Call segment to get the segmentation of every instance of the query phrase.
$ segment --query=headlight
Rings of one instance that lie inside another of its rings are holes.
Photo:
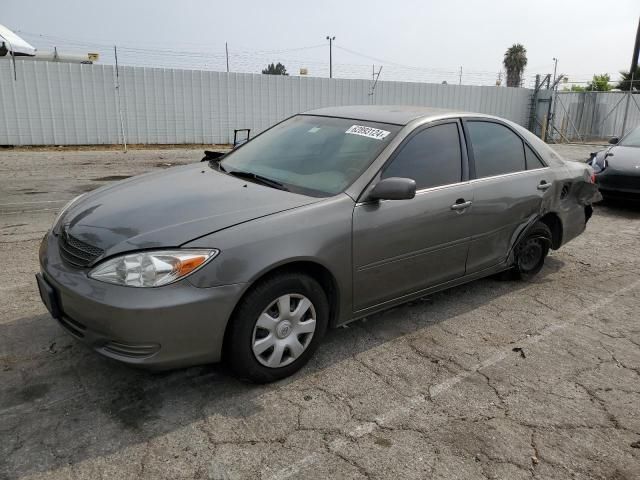
[[[605,156],[601,156],[595,155],[590,163],[596,174],[600,173],[606,169],[608,165],[607,154],[603,155]]]
[[[51,228],[55,229],[58,224],[68,209],[73,205],[82,197],[87,194],[86,193],[78,196],[77,196],[67,203],[59,212],[55,218]]]
[[[187,276],[196,271],[219,254],[219,250],[212,249],[210,250],[185,250],[147,251],[127,254],[110,259],[100,264],[89,272],[89,277],[101,281],[118,285],[134,287],[157,287],[169,284]]]

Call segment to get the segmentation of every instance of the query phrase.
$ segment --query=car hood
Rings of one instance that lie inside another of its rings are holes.
[[[80,240],[103,250],[105,256],[132,250],[166,247],[176,247],[202,236],[261,217],[315,202],[321,199],[292,193],[257,184],[224,174],[213,169],[207,164],[195,164],[131,178],[89,193],[70,208],[64,215],[61,222],[67,233]]]
[[[618,146],[614,146],[607,150],[609,153],[607,160],[609,164],[609,168],[615,169],[617,171],[626,172],[640,175],[640,148],[636,147],[628,147],[622,145]]]

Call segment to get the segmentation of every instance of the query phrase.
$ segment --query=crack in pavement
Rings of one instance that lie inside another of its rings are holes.
[[[349,440],[357,439],[374,432],[383,424],[390,420],[404,415],[416,407],[446,392],[481,370],[497,364],[513,353],[510,345],[503,349],[483,361],[479,362],[472,367],[429,388],[429,396],[420,394],[409,397],[405,404],[388,411],[375,417],[373,422],[363,422],[345,433],[346,438],[338,438],[330,443],[329,448],[334,454],[348,445]],[[621,296],[640,285],[639,279],[629,285],[599,300],[589,307],[566,318],[561,322],[549,325],[536,334],[521,342],[521,344],[531,346],[575,323],[576,319],[586,316],[592,315],[597,311],[613,302],[617,296]],[[269,477],[270,480],[284,480],[296,475],[302,467],[315,463],[319,458],[318,454],[313,453]]]

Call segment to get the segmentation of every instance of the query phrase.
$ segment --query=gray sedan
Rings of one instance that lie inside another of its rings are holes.
[[[170,368],[225,360],[237,375],[260,383],[291,375],[308,361],[328,329],[425,295],[496,273],[527,280],[541,270],[549,249],[556,249],[583,232],[599,194],[593,182],[591,166],[563,161],[552,149],[519,125],[492,116],[423,108],[358,106],[321,109],[288,118],[221,158],[133,178],[86,194],[65,206],[41,244],[38,280],[42,301],[64,329],[99,353],[130,364],[155,368]]]

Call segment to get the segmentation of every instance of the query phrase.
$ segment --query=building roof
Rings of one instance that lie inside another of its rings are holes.
[[[418,118],[466,113],[453,109],[446,109],[418,106],[406,106],[402,105],[398,106],[388,105],[355,105],[353,106],[345,106],[327,107],[304,112],[304,114],[346,118],[367,121],[397,124],[398,125],[405,125]]]

